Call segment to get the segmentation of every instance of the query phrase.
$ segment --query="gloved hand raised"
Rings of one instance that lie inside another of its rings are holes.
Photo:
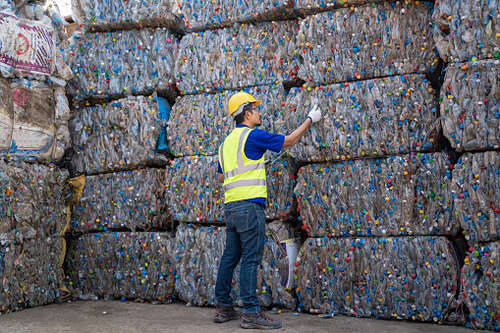
[[[315,123],[321,120],[322,116],[321,111],[317,104],[315,104],[311,110],[308,115],[309,118],[311,118],[312,122]]]

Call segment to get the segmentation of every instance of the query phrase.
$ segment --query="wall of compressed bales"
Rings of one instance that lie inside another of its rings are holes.
[[[39,126],[36,144],[66,125],[65,141],[55,135],[53,153],[37,152],[36,161],[65,157],[63,179],[80,176],[73,184],[64,272],[75,296],[84,299],[137,299],[158,303],[180,300],[196,306],[214,305],[214,285],[225,238],[222,189],[216,175],[218,147],[234,126],[225,106],[232,93],[243,90],[262,100],[263,128],[271,132],[288,134],[301,124],[314,103],[322,108],[323,120],[313,125],[299,143],[282,154],[268,153],[266,167],[268,186],[266,247],[258,278],[258,298],[265,307],[279,306],[303,312],[461,324],[468,327],[500,330],[498,242],[500,238],[499,125],[499,2],[382,0],[322,1],[171,1],[139,2],[72,0],[74,17],[80,27],[59,59],[70,65],[72,78],[65,90],[71,101],[71,116],[62,90],[31,83],[27,89],[35,102],[18,105],[18,92],[26,82],[10,78],[0,79],[2,111],[10,122],[0,123],[4,128],[21,118],[30,126]],[[24,114],[60,107],[65,110],[53,120]],[[47,261],[58,246],[50,238],[46,250],[37,252]],[[239,305],[238,268],[234,277],[233,301]],[[18,225],[33,226],[24,216],[17,207]],[[18,230],[7,217],[0,230]],[[60,229],[42,222],[37,232]],[[12,272],[13,261],[3,260],[4,272]],[[11,253],[12,242],[0,244],[2,251]],[[14,140],[2,130],[1,143]],[[8,206],[10,196],[4,195],[0,203]]]

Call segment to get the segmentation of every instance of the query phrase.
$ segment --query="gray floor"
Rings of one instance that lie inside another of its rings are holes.
[[[199,333],[248,332],[254,331],[239,329],[239,320],[221,324],[212,323],[214,308],[187,307],[183,304],[157,305],[113,301],[109,302],[102,301],[88,302],[79,301],[69,303],[57,304],[20,311],[0,316],[0,333],[60,333],[64,332],[79,333],[96,333],[103,332],[126,333],[193,332]],[[275,331],[280,332],[330,332],[334,333],[347,332],[360,332],[364,333],[377,332],[411,333],[416,332],[458,332],[470,333],[475,331],[461,327],[445,326],[422,323],[366,319],[359,319],[340,315],[330,319],[323,319],[315,315],[287,313],[274,316],[281,318],[284,324],[282,329]]]

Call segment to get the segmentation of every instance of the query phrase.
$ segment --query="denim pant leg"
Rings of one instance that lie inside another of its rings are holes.
[[[243,303],[243,313],[252,314],[260,312],[260,305],[256,294],[257,284],[257,274],[258,268],[263,256],[265,235],[265,218],[264,207],[256,203],[249,202],[248,218],[246,226],[242,224],[241,229],[237,229],[240,237],[241,245],[241,257],[240,282],[240,296]]]
[[[221,306],[233,306],[233,301],[230,295],[232,287],[233,272],[239,261],[241,256],[241,245],[239,236],[236,230],[232,224],[228,222],[231,218],[231,211],[225,208],[225,215],[227,227],[226,228],[226,246],[219,265],[215,290],[216,305]]]

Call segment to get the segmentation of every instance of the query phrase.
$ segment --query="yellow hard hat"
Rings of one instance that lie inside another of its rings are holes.
[[[237,92],[229,99],[228,106],[229,115],[232,116],[240,107],[241,106],[248,103],[254,103],[257,105],[261,104],[261,100],[256,100],[254,97],[247,93],[243,92]]]

